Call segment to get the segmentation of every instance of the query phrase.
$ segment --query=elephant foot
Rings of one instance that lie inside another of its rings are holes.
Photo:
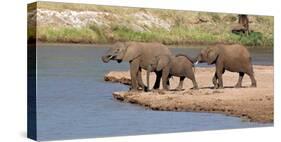
[[[161,90],[165,91],[169,91],[171,89],[167,88],[164,88]]]
[[[222,86],[214,86],[214,89],[224,89],[224,87]]]
[[[144,92],[149,92],[150,91],[149,88],[145,86],[143,89]]]
[[[173,90],[177,91],[183,91],[185,89],[179,88],[177,88]]]
[[[216,89],[224,89],[224,87],[222,86],[220,86]]]
[[[153,89],[149,90],[150,92],[157,93],[161,90],[159,89]]]
[[[249,87],[256,88],[258,86],[255,84],[253,84]]]
[[[190,89],[194,90],[198,90],[199,89],[198,86],[194,86],[194,87]]]
[[[167,89],[168,90],[170,90],[170,86],[168,84]]]
[[[217,85],[218,84],[214,85],[214,89],[218,89],[220,87]]]
[[[143,91],[146,92],[150,92],[155,90],[153,89],[149,90],[151,89],[147,89]]]
[[[143,89],[135,88],[130,87],[128,92],[139,92]]]
[[[241,84],[237,84],[233,87],[237,88],[241,88],[243,86]]]
[[[182,87],[179,87],[175,88],[175,91],[182,91],[183,90]]]
[[[153,89],[157,90],[157,89],[161,88],[158,86],[154,86]]]
[[[214,83],[213,81],[214,88],[218,88],[218,83]]]

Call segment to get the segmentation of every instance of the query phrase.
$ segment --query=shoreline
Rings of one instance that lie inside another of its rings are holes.
[[[153,110],[162,111],[198,112],[202,112],[219,113],[232,116],[239,117],[244,120],[262,123],[273,123],[274,119],[273,102],[274,102],[273,87],[273,66],[266,66],[254,65],[255,76],[258,84],[257,88],[250,88],[250,79],[246,74],[243,80],[243,88],[233,88],[233,86],[236,82],[239,76],[235,73],[227,72],[223,75],[225,89],[212,89],[211,78],[215,68],[209,68],[201,67],[196,69],[195,75],[199,86],[199,90],[190,90],[192,85],[191,80],[185,79],[184,84],[184,91],[161,91],[163,90],[147,92],[129,92],[125,91],[119,92],[113,92],[113,98],[122,102],[139,105]],[[107,74],[104,79],[105,81],[116,82],[127,85],[130,85],[130,77],[128,71],[117,71],[119,72],[112,71]],[[179,81],[177,77],[171,80],[171,89],[175,88]],[[151,75],[151,84],[154,84],[155,75]],[[142,75],[145,83],[145,74],[144,71]]]

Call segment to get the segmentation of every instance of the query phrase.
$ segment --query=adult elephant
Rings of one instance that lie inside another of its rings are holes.
[[[239,74],[239,78],[237,83],[234,87],[241,87],[242,83],[242,80],[245,73],[250,77],[251,81],[251,85],[252,87],[256,87],[256,81],[254,77],[254,73],[251,61],[251,57],[249,52],[248,51],[244,46],[237,44],[229,45],[220,44],[212,46],[202,49],[200,53],[197,57],[197,63],[200,62],[206,62],[209,64],[215,64],[216,68],[216,71],[213,78],[213,83],[216,89],[217,88],[223,88],[223,84],[222,75],[225,71],[226,70],[233,72],[238,72]]]
[[[106,63],[110,61],[111,60],[115,60],[119,63],[123,61],[125,61],[129,62],[130,66],[130,73],[132,84],[131,90],[137,90],[139,86],[146,90],[150,89],[143,84],[141,76],[141,69],[150,70],[148,71],[155,72],[156,74],[156,80],[153,88],[158,89],[160,85],[160,80],[162,76],[162,83],[163,89],[168,90],[168,82],[169,68],[168,63],[169,65],[169,60],[152,68],[150,66],[152,61],[159,56],[171,56],[172,54],[168,48],[162,44],[158,43],[152,43],[132,42],[128,42],[120,43],[122,42],[118,42],[113,45],[113,47],[108,50],[106,54],[102,56],[102,61]]]

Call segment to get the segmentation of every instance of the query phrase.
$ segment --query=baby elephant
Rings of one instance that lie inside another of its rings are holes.
[[[178,54],[174,57],[171,57],[170,68],[169,78],[173,76],[180,77],[180,81],[178,87],[177,86],[176,90],[182,90],[183,84],[183,82],[185,78],[189,78],[192,81],[193,85],[193,89],[198,89],[198,87],[194,74],[193,70],[192,70],[194,66],[193,65],[193,61],[187,56],[182,54]]]
[[[167,85],[169,85],[169,79],[173,76],[180,77],[180,81],[178,87],[174,90],[182,90],[183,86],[183,82],[185,78],[189,78],[193,83],[193,89],[198,89],[198,86],[194,75],[193,68],[193,62],[188,56],[181,54],[179,54],[175,56],[158,56],[153,60],[148,68],[147,73],[147,85],[149,88],[149,74],[151,69],[153,69],[157,70],[158,67],[164,65],[164,63],[168,66],[169,70],[169,75],[167,81]],[[166,64],[167,63],[169,64]]]

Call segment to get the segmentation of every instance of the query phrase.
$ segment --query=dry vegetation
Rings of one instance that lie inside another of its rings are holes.
[[[40,41],[47,42],[60,42],[83,43],[108,43],[118,41],[141,41],[146,42],[155,41],[167,44],[184,44],[197,43],[201,44],[220,43],[239,43],[250,46],[273,47],[273,28],[274,18],[271,16],[259,16],[249,15],[250,23],[250,29],[254,31],[250,36],[243,36],[231,33],[230,30],[233,24],[237,23],[237,14],[212,13],[208,12],[178,11],[170,10],[135,8],[122,7],[102,6],[87,4],[55,3],[44,2],[37,2],[38,13],[42,10],[41,14],[37,15],[37,37]],[[30,13],[35,6],[29,6]],[[29,38],[33,36],[34,32],[30,32]],[[53,13],[50,15],[45,13]]]

